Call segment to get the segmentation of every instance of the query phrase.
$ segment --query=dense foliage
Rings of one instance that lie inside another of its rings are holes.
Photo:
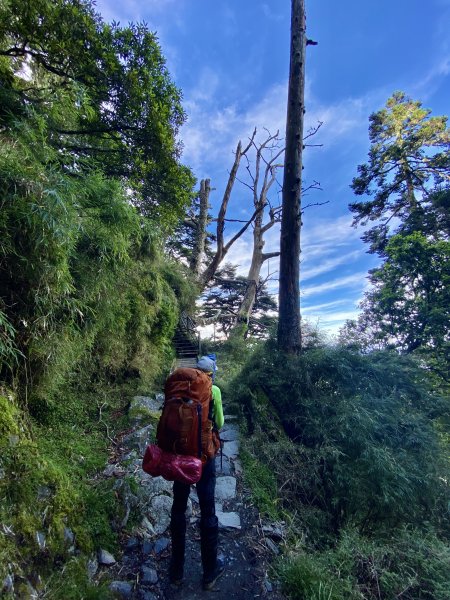
[[[382,352],[366,355],[340,348],[312,348],[296,359],[282,355],[270,344],[257,350],[230,387],[247,423],[248,441],[244,454],[245,472],[259,506],[272,517],[289,521],[296,540],[291,559],[282,563],[281,572],[287,589],[294,598],[392,598],[406,587],[405,598],[444,598],[450,587],[448,576],[449,552],[446,542],[450,530],[448,518],[448,483],[449,468],[444,438],[439,434],[449,415],[449,401],[433,392],[426,374],[412,361],[392,352]],[[437,574],[434,582],[427,581],[433,569]],[[422,544],[410,542],[418,537],[423,538]],[[410,571],[410,584],[404,577]],[[382,582],[376,589],[376,577]]]
[[[369,132],[371,143],[369,162],[358,167],[359,175],[353,181],[352,187],[357,195],[367,195],[366,199],[349,205],[355,215],[355,224],[372,221],[376,223],[362,238],[370,244],[370,251],[379,254],[383,263],[368,274],[373,287],[366,293],[362,306],[363,311],[357,322],[348,323],[340,338],[361,347],[373,348],[379,345],[390,346],[404,353],[416,353],[436,375],[441,385],[448,386],[450,379],[448,364],[450,359],[449,304],[450,242],[449,231],[450,132],[446,125],[447,117],[431,117],[430,112],[401,93],[396,93],[389,99],[385,109],[371,115]]]
[[[372,114],[369,119],[369,136],[371,144],[368,162],[358,166],[358,176],[353,179],[352,188],[356,195],[367,196],[364,200],[350,204],[351,211],[355,214],[354,223],[359,224],[373,221],[377,223],[363,237],[370,244],[371,251],[382,252],[389,236],[394,217],[403,222],[416,212],[423,213],[429,204],[428,194],[438,186],[447,185],[450,179],[450,131],[447,126],[447,116],[430,117],[431,111],[422,107],[421,103],[413,100],[400,91],[387,100],[385,108]]]
[[[106,24],[94,10],[91,2],[84,0],[57,0],[21,1],[13,0],[0,5],[0,70],[2,102],[0,122],[6,125],[34,110],[46,121],[45,137],[52,147],[58,150],[59,164],[67,170],[77,174],[94,164],[109,176],[126,178],[129,197],[143,213],[164,222],[174,222],[174,217],[189,202],[193,180],[189,171],[178,162],[180,148],[176,141],[176,134],[184,120],[179,91],[170,79],[156,37],[143,25],[133,25],[123,28],[116,24]]]
[[[180,310],[194,302],[194,292],[179,266],[163,256],[164,237],[178,221],[191,196],[193,179],[189,170],[180,164],[176,134],[184,119],[179,92],[171,81],[155,36],[142,26],[105,25],[89,1],[47,0],[1,3],[0,15],[0,463],[0,587],[12,573],[17,597],[22,597],[31,572],[47,575],[72,556],[67,570],[77,581],[68,577],[57,583],[44,579],[46,597],[89,597],[85,561],[99,545],[113,550],[116,540],[110,521],[121,517],[110,484],[92,477],[106,462],[113,433],[126,425],[122,416],[135,386],[152,386],[167,370],[172,359],[171,342]],[[77,556],[71,549],[74,534]]]

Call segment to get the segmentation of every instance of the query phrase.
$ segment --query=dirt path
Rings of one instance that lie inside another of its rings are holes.
[[[264,529],[257,510],[252,506],[249,493],[244,487],[241,467],[238,456],[239,448],[239,429],[229,416],[221,436],[225,439],[222,464],[219,456],[216,460],[217,475],[216,486],[216,509],[220,526],[219,552],[224,557],[226,568],[213,591],[203,591],[201,585],[202,575],[200,551],[199,510],[195,488],[192,488],[186,543],[185,577],[182,585],[178,587],[171,585],[168,579],[168,570],[170,558],[170,538],[167,527],[168,515],[154,521],[157,533],[141,535],[142,529],[133,537],[124,539],[122,559],[107,570],[114,580],[111,587],[116,597],[127,600],[197,600],[210,597],[225,600],[269,597],[278,600],[284,598],[268,574],[271,561],[279,551],[277,545],[282,534],[279,527],[267,524]],[[168,497],[171,488],[164,482],[163,498],[166,514],[171,502]],[[135,465],[140,465],[137,459]]]

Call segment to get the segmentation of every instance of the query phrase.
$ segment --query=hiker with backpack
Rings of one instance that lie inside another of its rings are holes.
[[[202,462],[202,474],[196,485],[201,514],[200,524],[201,544],[201,556],[203,571],[203,589],[210,591],[224,570],[223,560],[218,557],[218,521],[215,511],[215,489],[216,477],[215,456],[220,447],[219,430],[223,427],[224,421],[220,387],[213,385],[213,378],[216,370],[215,357],[203,356],[198,361],[195,369],[179,368],[170,375],[165,386],[165,407],[158,426],[157,437],[158,445],[166,451],[187,455],[197,456]],[[186,530],[186,511],[190,490],[190,484],[174,480],[170,528],[172,544],[172,555],[169,570],[169,577],[172,584],[181,585],[184,573]]]

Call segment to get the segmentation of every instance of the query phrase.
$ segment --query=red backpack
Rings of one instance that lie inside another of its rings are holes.
[[[212,380],[205,372],[192,368],[178,368],[167,379],[165,385],[165,400],[161,417],[158,424],[156,437],[158,446],[165,451],[200,458],[204,462],[215,455],[220,446],[220,442],[217,434],[213,429],[212,411],[213,407],[212,398]]]

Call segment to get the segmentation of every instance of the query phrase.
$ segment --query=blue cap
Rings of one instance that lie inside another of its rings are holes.
[[[203,356],[197,360],[197,368],[208,373],[214,373],[216,369],[216,367],[215,360],[208,356]]]

